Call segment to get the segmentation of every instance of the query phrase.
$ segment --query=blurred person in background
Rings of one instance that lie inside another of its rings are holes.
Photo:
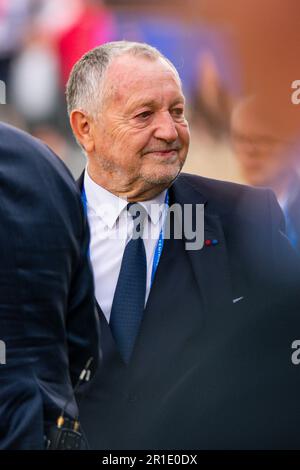
[[[300,151],[299,140],[288,140],[284,131],[285,126],[280,115],[272,116],[266,112],[267,106],[258,96],[251,96],[240,101],[233,111],[231,119],[231,133],[234,152],[240,166],[243,179],[248,184],[261,187],[270,187],[275,193],[286,218],[286,233],[293,246],[300,252],[300,178],[299,173]]]
[[[198,61],[199,70],[195,98],[195,112],[199,126],[205,129],[212,139],[220,140],[228,137],[229,133],[230,111],[231,111],[232,101],[228,87],[223,82],[220,71],[217,65],[216,60],[212,52],[208,50],[200,54]]]
[[[196,85],[194,91],[190,118],[192,135],[191,144],[188,157],[184,166],[184,171],[223,180],[234,181],[241,181],[241,175],[230,145],[229,133],[231,109],[238,93],[238,85],[232,79],[230,72],[234,70],[229,59],[230,55],[224,47],[223,64],[217,58],[219,54],[215,53],[220,47],[222,35],[214,37],[216,45],[212,48],[205,48],[196,55],[195,60],[198,64],[196,76]]]
[[[67,123],[64,96],[64,89],[66,78],[76,60],[87,50],[111,38],[114,31],[112,14],[106,10],[101,1],[91,0],[35,0],[34,5],[26,25],[25,32],[12,61],[9,85],[11,92],[10,103],[16,110],[25,123],[25,129],[35,136],[40,138],[56,152],[69,167],[75,177],[79,176],[84,164],[82,155],[72,143]]]
[[[9,83],[10,77],[11,65],[16,55],[19,51],[27,34],[31,18],[37,4],[38,0],[0,0],[0,79],[6,83],[8,92],[10,92]]]
[[[75,21],[61,34],[58,43],[58,52],[60,67],[61,82],[64,89],[71,70],[73,66],[85,52],[97,46],[114,39],[117,33],[114,16],[110,9],[105,6],[105,2],[101,0],[81,0],[81,10]],[[69,9],[69,5],[66,4],[66,13]]]

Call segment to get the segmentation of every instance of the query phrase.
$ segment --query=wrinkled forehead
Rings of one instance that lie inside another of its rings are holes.
[[[109,66],[106,73],[104,87],[106,96],[114,97],[114,100],[118,101],[126,97],[129,99],[131,95],[136,94],[144,95],[153,89],[162,91],[167,89],[171,89],[176,94],[183,96],[181,81],[177,71],[163,57],[152,58],[141,56],[136,57],[128,54],[114,58]]]

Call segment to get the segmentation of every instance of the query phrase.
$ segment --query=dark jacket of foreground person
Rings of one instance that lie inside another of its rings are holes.
[[[57,419],[61,408],[69,401],[66,416],[75,416],[77,410],[72,387],[89,357],[93,356],[96,367],[98,354],[98,324],[94,306],[92,278],[87,255],[89,235],[81,200],[74,181],[62,162],[44,145],[23,132],[0,123],[0,338],[6,345],[6,364],[0,364],[0,449],[44,449],[44,430]]]

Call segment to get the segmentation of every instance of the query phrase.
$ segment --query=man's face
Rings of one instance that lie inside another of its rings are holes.
[[[109,190],[114,186],[124,191],[136,188],[142,189],[157,185],[168,185],[179,173],[185,161],[189,144],[189,129],[184,113],[184,98],[178,77],[172,68],[162,59],[154,60],[126,55],[115,58],[107,70],[105,81],[105,88],[102,106],[99,112],[99,117],[93,126],[94,142],[94,150],[93,155],[89,155],[89,164],[96,165],[101,173],[102,181]]]
[[[233,114],[231,126],[232,139],[233,147],[241,168],[242,175],[247,183],[256,186],[272,186],[280,180],[290,168],[293,155],[289,148],[288,142],[279,135],[272,126],[268,125],[255,114],[250,107],[245,106]]]

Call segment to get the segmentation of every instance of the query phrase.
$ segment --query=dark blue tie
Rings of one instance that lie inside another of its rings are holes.
[[[146,212],[142,206],[136,203],[132,203],[127,205],[127,210],[132,214],[134,223],[133,236],[126,246],[123,256],[119,275],[112,305],[110,320],[110,324],[112,333],[125,364],[129,363],[142,318],[144,309],[146,286],[147,266],[145,249],[142,237],[143,228]]]

